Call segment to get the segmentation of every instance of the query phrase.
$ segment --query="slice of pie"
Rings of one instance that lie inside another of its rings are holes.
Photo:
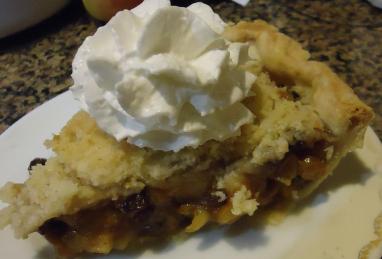
[[[31,167],[29,180],[22,184],[8,183],[1,190],[1,198],[10,205],[0,211],[0,226],[12,225],[17,238],[26,238],[31,233],[37,231],[53,244],[61,255],[71,255],[84,252],[97,253],[109,253],[112,249],[125,250],[131,246],[172,237],[183,232],[192,233],[209,223],[230,224],[246,215],[254,216],[264,208],[272,208],[283,202],[295,202],[312,192],[333,170],[346,153],[361,145],[365,130],[373,115],[371,109],[359,100],[349,87],[324,64],[309,60],[309,54],[295,41],[279,32],[276,28],[262,21],[240,23],[226,29],[224,36],[230,41],[251,43],[251,50],[258,58],[246,69],[258,75],[252,90],[254,94],[242,101],[246,107],[253,112],[255,119],[253,123],[242,126],[240,135],[221,141],[211,140],[195,148],[187,147],[177,152],[156,151],[149,148],[139,148],[124,141],[118,142],[99,128],[94,120],[85,111],[78,112],[52,140],[47,141],[46,145],[54,151],[55,155],[47,160],[36,160]]]

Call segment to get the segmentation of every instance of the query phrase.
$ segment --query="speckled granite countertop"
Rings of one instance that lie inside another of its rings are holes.
[[[312,54],[314,59],[323,61],[330,65],[343,79],[351,85],[356,93],[368,104],[374,108],[377,115],[372,125],[382,139],[382,10],[378,10],[362,0],[252,0],[248,6],[243,7],[228,1],[207,1],[226,21],[251,20],[261,18],[276,25],[284,32],[301,42]],[[0,40],[0,133],[21,117],[38,105],[66,90],[72,83],[71,76],[71,63],[76,50],[85,37],[93,33],[99,24],[88,17],[82,8],[80,1],[74,1],[66,9],[41,24],[19,34]],[[185,4],[190,1],[178,1]]]

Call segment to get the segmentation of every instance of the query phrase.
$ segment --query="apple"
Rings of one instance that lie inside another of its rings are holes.
[[[107,21],[112,17],[119,11],[125,9],[131,9],[135,7],[140,4],[144,0],[82,0],[85,8],[88,12],[90,15],[99,20],[106,21]]]

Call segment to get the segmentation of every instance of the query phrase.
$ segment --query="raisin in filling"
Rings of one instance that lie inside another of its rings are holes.
[[[45,164],[47,160],[48,159],[42,158],[36,158],[34,159],[30,162],[30,163],[28,167],[28,171],[31,172],[32,168],[37,165],[45,165]]]
[[[147,188],[141,192],[116,201],[111,201],[93,208],[86,209],[75,214],[52,219],[44,223],[39,229],[39,233],[46,237],[57,249],[61,255],[69,256],[83,252],[90,252],[101,253],[110,252],[98,248],[98,244],[108,243],[123,242],[127,244],[147,242],[149,240],[162,240],[178,232],[186,227],[190,223],[190,219],[178,213],[175,206],[170,203],[164,204],[154,204]],[[121,249],[125,248],[126,244],[121,244]],[[102,237],[104,240],[97,240],[97,237]],[[113,246],[105,246],[109,248]]]

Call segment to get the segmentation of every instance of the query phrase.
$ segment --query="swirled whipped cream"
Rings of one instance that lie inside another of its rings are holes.
[[[220,141],[239,134],[239,127],[253,120],[253,114],[240,102],[250,94],[250,89],[256,78],[253,74],[245,71],[240,67],[248,61],[248,44],[232,43],[223,39],[221,35],[226,25],[209,6],[201,3],[196,3],[186,8],[171,6],[168,0],[145,0],[141,5],[130,11],[121,11],[104,26],[99,28],[95,34],[87,38],[79,49],[73,61],[73,73],[74,85],[71,89],[76,99],[80,101],[82,107],[96,120],[99,127],[120,141],[125,139],[136,146],[168,151],[177,151],[187,146],[195,147],[211,139]]]

